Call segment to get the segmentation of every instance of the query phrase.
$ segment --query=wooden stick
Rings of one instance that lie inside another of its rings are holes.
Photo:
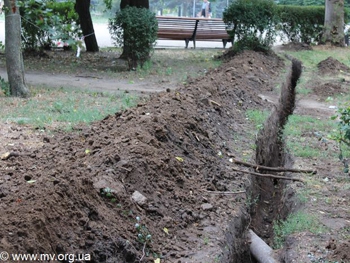
[[[200,141],[200,140],[195,132],[192,132],[193,136],[198,140],[196,141]]]
[[[270,174],[262,174],[249,171],[240,170],[238,169],[232,168],[232,170],[239,172],[247,173],[258,176],[263,177],[278,179],[290,180],[295,181],[299,181],[304,183],[305,182],[301,179],[292,177],[281,176]]]
[[[244,191],[232,192],[227,192],[229,191],[224,192],[218,191],[209,191],[207,190],[205,191],[211,194],[237,194],[246,193],[246,191],[242,190]]]
[[[270,167],[259,165],[249,163],[239,160],[232,158],[233,162],[239,164],[241,164],[245,166],[255,168],[256,170],[260,170],[259,169],[272,171],[285,172],[304,173],[317,174],[317,171],[315,170],[308,170],[296,169],[281,167]]]
[[[216,105],[220,107],[221,105],[221,104],[215,101],[211,100],[209,100],[209,102]]]

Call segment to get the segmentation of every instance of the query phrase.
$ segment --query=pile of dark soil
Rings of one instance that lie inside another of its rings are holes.
[[[328,58],[318,63],[317,67],[318,67],[319,74],[335,75],[340,73],[340,71],[342,71],[350,73],[350,68],[345,65],[332,57],[328,57]]]
[[[333,261],[344,262],[349,262],[350,260],[350,240],[346,242],[341,242],[343,243],[338,242],[334,239],[331,239],[327,245],[326,248],[334,252],[329,256],[329,259]]]
[[[312,87],[314,92],[321,98],[327,99],[325,98],[330,97],[331,97],[339,94],[346,91],[346,89],[342,87],[341,83],[338,83],[330,82],[328,83],[324,83],[317,86],[316,85]]]
[[[243,216],[240,208],[245,206],[245,191],[247,182],[242,174],[230,170],[229,156],[241,156],[241,145],[253,143],[242,141],[238,147],[231,138],[245,134],[251,129],[243,113],[246,108],[264,108],[258,94],[273,87],[272,81],[277,75],[283,63],[275,56],[268,56],[258,53],[246,52],[236,56],[219,68],[211,71],[203,78],[190,80],[187,86],[177,90],[152,95],[149,102],[106,118],[87,127],[81,127],[70,133],[59,132],[43,138],[44,146],[33,151],[23,148],[9,148],[13,155],[0,161],[1,178],[0,191],[2,218],[2,227],[0,231],[0,248],[12,253],[89,253],[94,262],[131,262],[151,259],[154,253],[166,259],[178,262],[203,262],[207,258],[218,259],[238,254],[247,249],[243,235],[221,252],[216,248],[220,245],[226,246],[224,233],[229,221],[238,222]],[[149,234],[151,239],[144,245],[144,237]],[[142,231],[135,228],[136,222],[143,226]],[[233,195],[227,192],[240,192]]]

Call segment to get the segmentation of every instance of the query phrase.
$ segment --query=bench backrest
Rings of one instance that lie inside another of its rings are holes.
[[[163,38],[178,39],[191,38],[195,35],[195,39],[230,39],[226,29],[226,25],[222,19],[193,18],[181,17],[156,16],[158,23],[158,37]]]

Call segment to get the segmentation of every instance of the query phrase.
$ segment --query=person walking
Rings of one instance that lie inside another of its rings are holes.
[[[202,8],[200,12],[197,15],[197,17],[211,18],[212,13],[211,12],[211,3],[207,0],[203,0]]]

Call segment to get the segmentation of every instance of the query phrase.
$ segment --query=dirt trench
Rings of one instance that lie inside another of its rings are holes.
[[[288,117],[293,114],[295,106],[296,88],[297,82],[301,74],[302,70],[301,62],[297,60],[292,60],[291,68],[281,89],[280,97],[278,103],[272,110],[263,127],[258,133],[256,141],[256,155],[255,160],[257,165],[272,167],[281,167],[292,168],[292,159],[289,155],[284,141],[283,132],[284,127],[288,121]],[[287,185],[289,181],[279,179],[255,176],[252,180],[251,189],[251,197],[256,203],[252,204],[251,217],[251,227],[265,242],[271,246],[273,245],[273,225],[275,220],[284,220],[295,207],[297,205],[293,202],[289,202],[294,193],[289,191],[285,191]],[[278,173],[265,170],[259,168],[261,174],[276,174]],[[287,173],[283,176],[289,176]]]
[[[42,147],[28,149],[16,143],[5,150],[19,154],[0,162],[0,168],[4,175],[0,190],[3,227],[0,231],[0,247],[10,252],[43,253],[90,253],[93,262],[154,262],[152,251],[161,254],[162,262],[179,262],[183,263],[214,262],[230,263],[253,262],[249,250],[249,241],[246,234],[250,226],[261,237],[271,237],[271,228],[265,234],[263,226],[274,218],[263,215],[265,210],[279,205],[279,201],[267,199],[271,194],[259,190],[279,186],[282,192],[284,183],[258,178],[252,182],[252,196],[259,196],[257,207],[252,211],[253,225],[246,207],[248,200],[246,189],[248,182],[245,174],[232,170],[231,156],[251,155],[254,151],[247,151],[251,142],[246,132],[253,129],[243,113],[248,109],[265,109],[266,105],[257,94],[274,89],[271,79],[276,79],[284,64],[279,57],[246,51],[230,60],[222,67],[209,71],[204,78],[190,79],[187,85],[174,91],[157,93],[151,96],[149,103],[139,103],[136,108],[117,113],[87,127],[77,127],[73,133],[56,132],[54,136],[46,135],[42,138]],[[287,163],[279,136],[287,117],[292,111],[294,104],[290,103],[287,110],[276,108],[277,112],[284,112],[284,118],[269,117],[271,123],[264,126],[274,127],[271,132],[267,128],[259,136],[270,143],[264,146],[257,141],[259,157],[270,156],[268,160],[257,160],[257,164],[277,166]],[[135,230],[136,215],[152,235],[152,242],[148,245],[146,254]],[[131,198],[136,191],[148,198],[145,204],[138,204]],[[292,71],[285,86],[287,95],[288,89],[295,88],[296,78]],[[271,156],[269,151],[271,145],[276,145]],[[286,104],[282,93],[281,106]],[[106,196],[106,189],[111,194],[113,198]],[[264,200],[271,203],[266,209]],[[267,215],[276,214],[278,209]]]

